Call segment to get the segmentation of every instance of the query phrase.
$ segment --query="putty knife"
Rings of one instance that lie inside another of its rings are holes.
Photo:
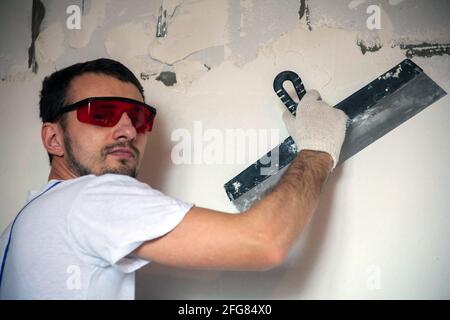
[[[340,155],[338,165],[421,111],[442,97],[447,93],[424,73],[422,69],[410,60],[406,59],[370,83],[335,106],[335,107],[344,111],[349,117],[346,134]],[[227,195],[239,211],[245,211],[256,201],[260,199],[274,187],[298,152],[293,139],[289,136],[279,145],[224,185]],[[291,113],[295,114],[297,104],[289,95],[283,87],[285,81],[291,81],[300,100],[306,92],[299,76],[291,71],[283,71],[274,80],[274,90]]]

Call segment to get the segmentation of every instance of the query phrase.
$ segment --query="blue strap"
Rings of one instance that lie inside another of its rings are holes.
[[[25,205],[16,216],[12,223],[10,231],[8,240],[3,256],[1,268],[0,273],[0,289],[1,287],[2,281],[5,265],[8,252],[11,241],[13,228],[16,221],[22,211],[33,201],[63,181],[58,181],[43,192],[34,198]]]

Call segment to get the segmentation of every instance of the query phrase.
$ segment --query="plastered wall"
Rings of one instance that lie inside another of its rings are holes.
[[[293,70],[300,75],[307,89],[316,88],[331,105],[337,103],[404,59],[408,56],[446,91],[450,90],[449,20],[450,6],[448,1],[391,0],[387,1],[265,0],[211,0],[117,1],[113,0],[77,1],[39,1],[42,9],[32,25],[32,1],[21,0],[0,2],[0,125],[2,157],[0,163],[0,230],[4,229],[23,205],[28,190],[40,188],[46,183],[49,170],[47,156],[40,139],[40,124],[38,116],[38,95],[43,77],[55,70],[76,62],[102,57],[110,57],[121,61],[131,68],[142,81],[148,102],[158,107],[158,118],[148,143],[139,179],[172,196],[217,210],[236,212],[224,192],[222,185],[287,136],[281,117],[283,107],[272,89],[273,78],[282,70]],[[446,96],[368,147],[336,169],[325,188],[320,207],[311,223],[298,240],[284,266],[266,272],[228,272],[172,269],[152,264],[137,272],[136,297],[140,299],[157,298],[268,298],[272,299],[349,298],[450,298],[450,195],[449,100]],[[201,134],[214,129],[220,133],[237,129],[255,130],[266,139],[267,148],[261,148],[239,160],[208,163],[199,149],[200,160],[182,164],[174,164],[172,151],[180,141],[173,141],[173,133],[181,129],[192,133],[192,145],[207,146],[209,141]],[[81,29],[69,29],[67,7],[75,4],[81,11]],[[371,4],[380,9],[380,29],[369,30],[367,23],[372,14],[366,11]],[[156,37],[162,22],[166,23],[166,37]],[[271,130],[278,131],[279,139],[269,139]]]

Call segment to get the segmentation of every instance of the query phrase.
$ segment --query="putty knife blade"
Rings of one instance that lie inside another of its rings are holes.
[[[412,117],[439,99],[446,95],[446,92],[424,73],[422,69],[407,58],[399,64],[335,106],[348,114],[349,121],[338,164],[343,162]],[[298,152],[292,138],[288,137],[281,144],[270,151],[263,157],[243,171],[224,185],[227,195],[239,211],[245,211],[256,201],[260,199],[274,187]]]

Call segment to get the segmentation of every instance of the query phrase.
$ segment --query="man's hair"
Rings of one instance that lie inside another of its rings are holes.
[[[71,82],[76,77],[86,73],[93,73],[107,75],[122,81],[131,83],[135,85],[145,100],[143,87],[133,73],[125,66],[121,63],[111,59],[102,58],[94,60],[78,63],[57,71],[49,76],[45,77],[40,95],[40,117],[43,122],[50,122],[55,123],[59,121],[63,131],[66,129],[67,122],[67,113],[58,116],[59,110],[68,103],[67,99]],[[48,153],[50,166],[52,162],[52,155]]]

